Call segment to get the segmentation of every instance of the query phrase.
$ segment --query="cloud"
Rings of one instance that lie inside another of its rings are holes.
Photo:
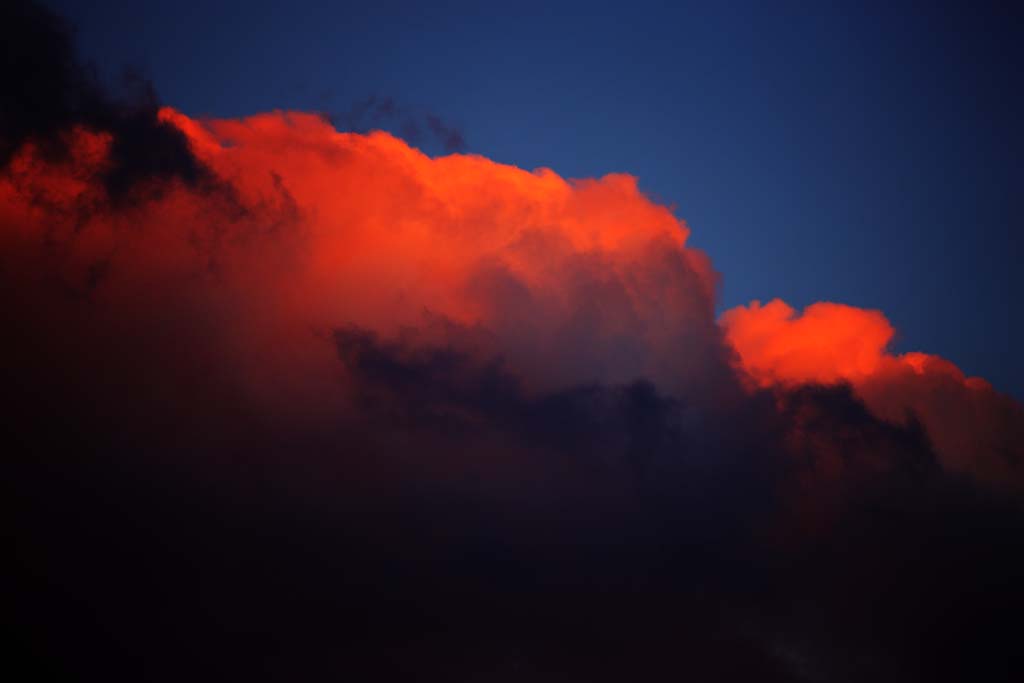
[[[894,423],[919,420],[949,470],[974,475],[994,486],[1019,489],[1022,483],[1021,465],[1024,460],[1024,411],[1021,406],[980,378],[967,377],[953,364],[939,357],[917,352],[896,355],[886,351],[895,331],[882,313],[831,303],[815,303],[799,314],[779,299],[762,306],[757,302],[729,310],[721,317],[728,341],[738,354],[738,369],[758,386],[790,386],[809,383],[833,384],[850,383],[875,416]]]
[[[326,113],[325,117],[331,124],[341,130],[363,133],[391,127],[398,131],[403,139],[412,145],[436,143],[445,153],[466,152],[466,143],[462,131],[435,114],[423,111],[417,108],[398,103],[394,98],[371,95],[352,104],[347,111]],[[424,138],[424,129],[431,137]]]
[[[124,201],[141,183],[179,179],[193,186],[209,179],[204,168],[191,154],[186,140],[179,130],[157,119],[159,103],[152,85],[136,73],[126,72],[125,81],[135,96],[129,100],[120,100],[112,96],[100,85],[93,69],[80,63],[75,52],[71,29],[65,21],[37,3],[16,0],[0,10],[5,56],[0,63],[0,80],[9,94],[0,115],[0,165],[7,165],[25,142],[31,141],[38,153],[55,162],[68,156],[67,132],[76,125],[111,134],[105,167],[98,171],[109,201]]]
[[[323,115],[276,111],[239,119],[194,119],[143,96],[143,106],[117,104],[84,77],[58,19],[33,5],[18,5],[13,16],[38,40],[13,42],[17,77],[33,88],[4,121],[0,200],[0,279],[9,473],[2,493],[13,509],[19,652],[55,677],[94,671],[152,680],[219,676],[282,680],[314,677],[575,680],[960,680],[1019,671],[1013,633],[999,625],[1021,605],[1020,406],[936,356],[888,353],[893,328],[881,313],[823,302],[798,313],[779,300],[714,315],[719,276],[703,253],[689,246],[687,224],[645,195],[630,175],[568,181],[547,169],[527,171],[471,154],[429,157],[391,134],[338,131]],[[364,116],[388,115],[387,105],[370,101]],[[31,81],[31,65],[53,76]]]
[[[325,390],[326,378],[339,373],[329,338],[334,329],[354,325],[389,337],[421,324],[427,314],[488,331],[494,351],[526,385],[538,391],[594,382],[624,383],[646,376],[668,388],[712,386],[727,372],[712,311],[716,278],[703,254],[684,246],[688,231],[667,209],[648,202],[628,175],[569,183],[548,170],[529,172],[474,156],[427,157],[391,135],[339,133],[317,116],[294,113],[265,114],[242,120],[197,122],[165,108],[158,119],[186,135],[193,155],[218,178],[221,188],[197,187],[176,179],[164,183],[161,196],[126,210],[116,208],[103,181],[115,135],[78,125],[65,133],[68,158],[49,163],[33,142],[21,147],[0,183],[7,255],[32,283],[33,307],[51,316],[103,315],[144,335],[181,328],[196,337],[195,356],[182,356],[176,377],[214,373],[256,397],[286,396],[307,406],[341,394],[344,382]],[[163,345],[151,339],[137,345],[138,352],[164,352]],[[188,339],[178,339],[175,354],[188,347]],[[68,299],[66,289],[89,300]]]

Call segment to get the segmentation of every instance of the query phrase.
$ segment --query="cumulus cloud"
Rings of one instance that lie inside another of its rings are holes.
[[[816,383],[823,384],[848,383],[878,418],[895,423],[919,420],[948,469],[978,477],[993,486],[1019,489],[1022,483],[1021,465],[1024,458],[1024,409],[1011,398],[994,390],[990,384],[981,378],[966,377],[955,365],[939,357],[918,352],[895,355],[886,350],[895,331],[881,312],[830,303],[815,303],[799,313],[778,299],[762,306],[757,302],[729,310],[721,316],[727,339],[738,355],[738,368],[751,382],[763,387]]]
[[[1020,406],[936,356],[887,352],[894,330],[881,313],[822,302],[799,314],[779,300],[714,315],[718,275],[678,217],[643,194],[631,175],[569,181],[546,169],[527,171],[471,154],[429,157],[392,134],[340,131],[321,115],[276,111],[239,119],[193,119],[146,96],[140,106],[110,97],[83,75],[59,19],[22,2],[5,31],[44,39],[16,42],[7,67],[34,88],[0,127],[0,281],[10,473],[3,492],[14,508],[19,646],[33,665],[62,676],[99,672],[158,680],[217,676],[268,679],[424,676],[454,680],[891,680],[994,679],[1013,670],[1016,644],[999,620],[1020,610]],[[54,77],[25,80],[32,64]]]

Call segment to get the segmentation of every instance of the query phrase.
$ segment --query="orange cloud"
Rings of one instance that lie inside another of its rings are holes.
[[[49,161],[30,144],[22,148],[0,181],[0,214],[5,261],[14,263],[9,291],[28,292],[40,329],[26,331],[40,344],[63,344],[48,335],[53,328],[75,329],[77,354],[100,356],[113,343],[126,346],[121,357],[136,357],[138,366],[171,368],[184,396],[205,382],[219,381],[238,400],[254,399],[280,412],[314,413],[343,400],[344,386],[330,331],[355,326],[389,338],[436,318],[487,331],[490,349],[530,390],[547,390],[593,382],[626,382],[649,376],[671,389],[707,384],[722,363],[713,309],[717,278],[705,255],[686,246],[689,229],[667,209],[644,196],[631,176],[617,174],[591,180],[566,180],[546,168],[531,172],[464,153],[433,159],[387,133],[343,134],[317,115],[277,112],[242,119],[199,121],[165,108],[159,118],[185,133],[192,151],[216,181],[198,186],[161,178],[157,188],[138,187],[132,201],[109,204],[99,176],[109,162],[109,137],[81,128],[66,133],[71,151],[66,161]],[[70,349],[54,349],[53,358],[69,357]]]
[[[199,121],[165,108],[158,119],[180,131],[213,181],[193,184],[165,177],[142,181],[130,198],[111,202],[101,176],[111,163],[111,135],[79,126],[64,133],[69,154],[55,161],[28,143],[13,157],[0,181],[0,245],[5,263],[3,304],[19,319],[26,359],[43,363],[39,373],[167,405],[190,405],[214,386],[212,404],[288,420],[330,421],[347,400],[345,369],[338,361],[332,331],[354,327],[394,339],[413,328],[426,335],[438,319],[475,331],[481,357],[498,358],[527,391],[543,392],[596,383],[623,384],[644,377],[699,408],[731,394],[736,370],[753,388],[848,382],[876,416],[895,423],[918,418],[947,467],[999,482],[1017,479],[1024,425],[1019,405],[941,359],[917,353],[897,356],[886,351],[894,330],[882,313],[831,303],[815,303],[799,314],[780,300],[736,308],[714,320],[717,276],[704,254],[686,245],[689,229],[668,210],[644,197],[632,176],[616,174],[593,180],[567,180],[544,168],[532,172],[463,153],[433,159],[383,131],[367,135],[339,132],[320,116],[280,111],[241,119]],[[730,370],[723,335],[738,361]]]
[[[763,306],[755,301],[748,307],[737,307],[724,313],[721,320],[727,332],[727,338],[740,356],[743,368],[761,387],[776,383],[831,383],[865,377],[877,371],[894,331],[882,313],[834,303],[817,303],[807,307],[801,316],[781,300],[776,299]]]
[[[981,378],[966,377],[955,365],[939,357],[916,352],[896,356],[887,350],[895,330],[882,313],[833,303],[817,303],[809,306],[800,314],[779,299],[762,306],[758,301],[726,311],[720,318],[728,342],[736,353],[738,369],[752,385],[761,387],[848,383],[877,417],[899,424],[911,419],[919,420],[946,467],[955,471],[969,472],[997,485],[1018,486],[1021,482],[1020,464],[1024,459],[1024,409],[1010,398],[996,391]]]

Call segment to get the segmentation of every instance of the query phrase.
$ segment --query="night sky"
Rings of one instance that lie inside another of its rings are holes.
[[[799,308],[822,299],[883,310],[897,329],[896,350],[936,352],[1020,398],[1024,395],[1023,330],[1013,302],[1024,293],[1022,240],[1017,237],[1021,203],[1024,105],[1022,20],[1012,3],[782,3],[372,2],[74,2],[56,1],[76,26],[83,53],[112,81],[129,65],[151,78],[164,100],[189,115],[238,116],[278,109],[350,113],[369,98],[390,99],[411,114],[362,119],[360,125],[397,131],[414,115],[423,134],[413,143],[442,153],[422,119],[431,114],[461,133],[468,151],[527,169],[546,167],[573,179],[624,171],[638,177],[643,190],[674,209],[693,229],[692,243],[708,252],[723,278],[720,308],[778,297]]]
[[[1018,621],[1024,607],[1024,369],[1020,354],[1020,207],[1023,25],[1011,6],[648,4],[69,3],[16,0],[0,5],[0,379],[9,666],[41,681],[723,681],[822,683],[1024,680]]]

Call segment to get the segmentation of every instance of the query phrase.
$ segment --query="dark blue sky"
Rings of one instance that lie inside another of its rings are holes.
[[[799,307],[823,299],[884,310],[899,331],[896,349],[934,352],[1024,398],[1020,299],[1024,292],[1024,240],[1018,238],[1024,191],[1024,100],[1019,68],[1024,64],[1024,35],[1020,10],[889,3],[824,6],[829,3],[494,3],[126,2],[60,0],[50,3],[75,22],[82,53],[109,76],[128,63],[142,68],[166,102],[192,115],[235,116],[281,107],[344,112],[369,96],[388,97],[413,112],[433,114],[462,131],[469,151],[527,168],[547,166],[568,177],[623,171],[637,175],[644,190],[675,207],[693,228],[692,243],[706,250],[724,277],[721,308],[778,296]]]

